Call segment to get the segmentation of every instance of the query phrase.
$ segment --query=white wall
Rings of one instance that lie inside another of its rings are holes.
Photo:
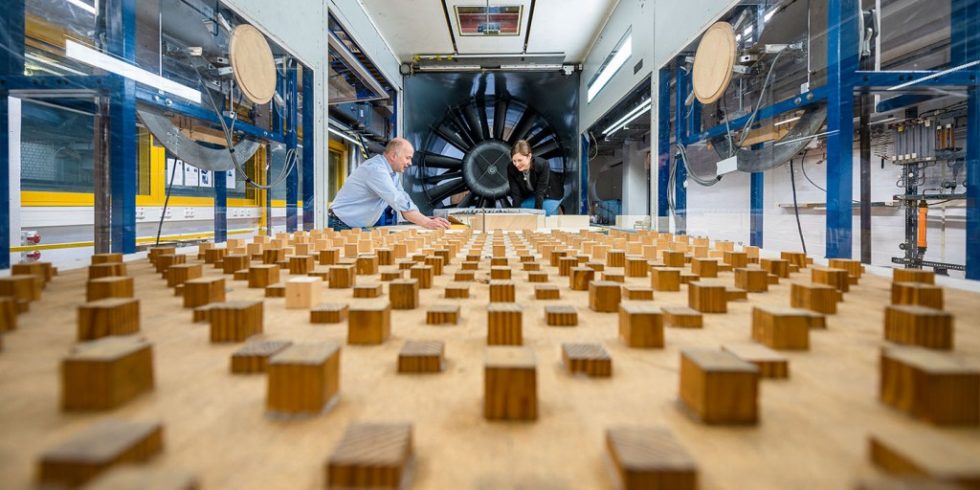
[[[647,207],[649,201],[647,179],[646,157],[650,147],[640,141],[627,141],[624,145],[623,157],[622,196],[622,215],[647,215]]]

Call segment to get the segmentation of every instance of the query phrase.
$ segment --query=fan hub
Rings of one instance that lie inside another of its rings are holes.
[[[507,167],[510,163],[510,146],[499,140],[487,140],[479,143],[469,150],[463,159],[462,171],[464,180],[472,192],[481,197],[486,198],[498,199],[507,196],[509,189],[509,184],[507,174]]]

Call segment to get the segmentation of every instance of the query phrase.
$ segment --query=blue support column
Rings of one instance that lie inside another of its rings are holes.
[[[298,149],[298,135],[297,131],[298,119],[298,107],[297,66],[287,70],[286,86],[289,97],[287,107],[287,149],[294,155]],[[286,232],[296,232],[298,222],[297,207],[299,174],[302,169],[295,165],[286,178]]]
[[[687,95],[688,77],[678,60],[678,65],[675,69],[675,140],[678,145],[682,144],[686,139],[686,117],[685,102]],[[687,172],[683,162],[679,158],[675,163],[675,188],[674,197],[675,219],[675,234],[686,234],[686,186]]]
[[[585,215],[590,215],[589,204],[589,142],[586,135],[581,135],[580,163],[580,190],[579,194],[580,200],[580,214]]]
[[[751,207],[750,222],[750,245],[763,248],[764,213],[764,172],[755,172],[751,174],[750,189],[750,203]]]
[[[315,156],[314,107],[314,70],[303,67],[303,117],[302,121],[303,132],[302,175],[303,229],[309,231],[315,228],[315,209],[326,204],[315,202],[315,190],[314,161]]]
[[[136,85],[133,80],[118,76],[113,76],[114,81],[109,103],[110,125],[110,141],[109,146],[111,206],[110,224],[111,236],[111,248],[113,252],[128,254],[136,252],[136,201],[138,166],[136,122]],[[107,45],[109,54],[135,64],[136,44],[136,0],[107,0],[105,5],[107,20]]]
[[[213,180],[214,190],[214,242],[218,243],[227,241],[227,171],[215,171]]]
[[[967,199],[966,250],[965,276],[969,279],[980,280],[980,82],[975,81],[973,86],[968,88],[967,97],[966,171],[967,179],[966,187]],[[951,18],[951,66],[957,66],[975,60],[980,54],[980,0],[951,0],[953,8]],[[977,75],[976,80],[980,80],[980,70],[974,69],[970,71]]]
[[[658,96],[658,145],[659,149],[658,162],[658,221],[657,230],[663,232],[669,231],[669,203],[668,198],[670,162],[670,69],[659,69]]]
[[[828,0],[828,62],[827,85],[828,89],[827,146],[827,204],[826,227],[826,258],[850,258],[852,254],[852,220],[853,154],[854,110],[852,78],[858,68],[859,41],[858,36],[858,0]]]
[[[24,0],[5,1],[4,14],[0,20],[0,71],[0,76],[22,76],[24,71],[24,38],[25,4]],[[8,269],[10,265],[10,184],[8,180],[11,165],[19,165],[19,162],[10,162],[9,157],[10,142],[8,129],[9,107],[8,92],[0,89],[0,141],[0,269]]]

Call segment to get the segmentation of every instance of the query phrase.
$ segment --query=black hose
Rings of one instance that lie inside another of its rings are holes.
[[[799,214],[795,181],[794,163],[791,159],[790,164],[791,184],[793,199],[794,211],[803,253],[807,254],[806,246],[802,230]]]
[[[177,162],[175,159],[174,161],[168,185],[165,194],[165,199],[161,214],[161,217],[158,226],[158,230],[156,235],[155,246],[159,246],[161,236],[162,228],[172,189],[174,179],[177,167]]]

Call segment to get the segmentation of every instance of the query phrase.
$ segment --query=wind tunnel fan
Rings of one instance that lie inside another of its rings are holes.
[[[509,207],[508,165],[511,165],[510,149],[517,140],[526,139],[530,143],[534,157],[547,160],[561,158],[561,169],[565,168],[565,154],[556,131],[549,122],[530,106],[514,97],[472,98],[462,105],[449,108],[439,122],[430,128],[416,157],[422,194],[433,209],[452,207],[477,207],[484,208]]]

